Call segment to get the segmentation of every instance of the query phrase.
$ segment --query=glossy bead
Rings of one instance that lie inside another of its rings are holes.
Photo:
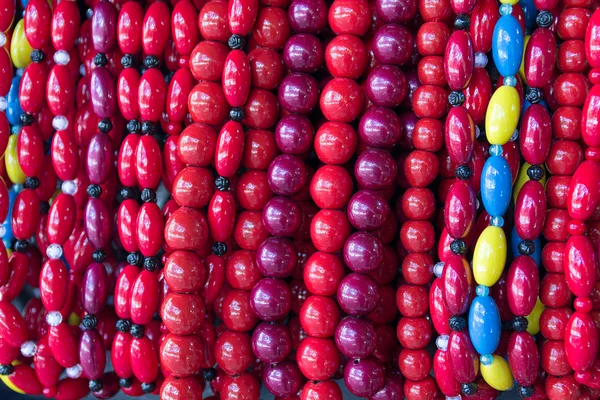
[[[509,270],[507,280],[508,303],[513,314],[520,316],[528,315],[533,309],[536,303],[537,295],[539,291],[539,277],[537,267],[531,257],[523,256],[518,256],[512,263]]]
[[[356,396],[365,397],[373,395],[383,387],[385,383],[385,375],[383,367],[378,360],[371,358],[361,359],[349,360],[344,367],[344,381],[349,391]]]
[[[131,319],[136,324],[144,325],[150,322],[158,306],[158,297],[159,288],[156,276],[152,273],[144,269],[137,277],[133,283],[131,291],[130,305]]]
[[[208,226],[205,217],[199,212],[191,208],[183,207],[178,209],[170,216],[165,225],[165,235],[164,233],[165,242],[169,247],[175,250],[197,250],[202,248],[206,243],[208,239]]]
[[[182,294],[170,293],[165,298],[162,304],[160,313],[163,322],[169,330],[171,332],[178,335],[187,335],[192,333],[200,326],[204,319],[205,313],[204,303],[199,295],[191,294]]]
[[[251,293],[251,299],[250,301],[252,309],[257,316],[263,320],[268,321],[277,321],[283,319],[289,311],[291,307],[291,292],[289,286],[283,281],[271,278],[264,278],[256,284]]]
[[[136,377],[139,381],[149,383],[155,380],[158,373],[158,357],[157,352],[151,340],[145,336],[141,338],[133,338],[131,343],[130,354],[132,369]]]
[[[440,391],[447,396],[452,396],[460,394],[460,386],[459,382],[454,375],[454,373],[448,352],[437,350],[433,358],[433,369]]]
[[[237,290],[232,290],[227,294],[223,300],[222,309],[223,319],[225,326],[232,330],[243,332],[251,330],[257,323],[259,321],[252,311],[250,303],[250,292]]]
[[[450,187],[446,200],[444,211],[444,221],[449,234],[454,238],[463,238],[469,234],[475,222],[477,204],[476,203],[475,194],[469,184],[464,181],[456,181]]]
[[[330,121],[341,122],[351,122],[358,116],[362,108],[363,102],[363,94],[357,83],[347,78],[335,78],[327,83],[321,94],[320,101],[320,106],[324,116]]]
[[[545,195],[542,184],[535,181],[527,181],[522,187],[517,198],[515,209],[515,226],[517,234],[524,240],[533,240],[538,237],[542,233],[546,211],[545,202]]]
[[[253,356],[252,352],[250,335],[245,333],[230,331],[224,331],[217,339],[215,346],[215,358],[221,368],[230,375],[236,375],[245,371],[251,364]]]
[[[252,336],[252,349],[255,355],[262,361],[268,363],[274,363],[283,361],[288,355],[292,349],[292,339],[288,328],[281,324],[260,323],[254,330]]]
[[[366,34],[371,22],[371,15],[368,3],[365,1],[353,2],[345,0],[336,0],[331,6],[329,10],[329,23],[334,33],[338,35],[346,33],[360,36]]]
[[[540,287],[540,299],[547,307],[558,308],[566,306],[570,302],[572,295],[566,280],[565,275],[556,273],[552,273],[546,275],[542,280]]]
[[[365,315],[373,311],[380,299],[380,291],[375,281],[370,276],[353,273],[344,278],[341,282],[338,288],[337,295],[338,302],[344,311],[351,315]]]
[[[302,389],[301,400],[315,400],[319,399],[328,400],[339,400],[343,398],[342,393],[337,383],[331,380],[326,380],[324,381],[310,381],[306,382]]]
[[[86,271],[81,283],[80,290],[80,301],[85,311],[91,314],[98,314],[104,306],[108,295],[107,278],[107,274],[105,266],[99,263],[92,263]]]
[[[449,37],[445,55],[445,71],[446,79],[451,90],[463,90],[468,86],[474,67],[474,60],[473,47],[470,36],[466,31],[456,31]]]
[[[424,348],[431,339],[432,331],[431,323],[424,317],[414,318],[402,317],[398,323],[396,332],[399,342],[403,347],[411,349],[419,349]]]
[[[291,395],[299,391],[302,385],[303,377],[297,365],[291,361],[284,361],[283,363],[267,365],[263,371],[262,375],[265,386],[269,391],[277,396],[284,397]]]
[[[328,45],[325,51],[325,60],[328,70],[334,77],[356,79],[362,75],[367,65],[367,52],[365,46],[359,38],[353,35],[341,34],[333,39]]]
[[[572,370],[568,362],[565,349],[565,342],[561,341],[554,341],[550,340],[543,343],[540,348],[540,355],[542,366],[547,373],[554,375],[564,375],[570,373]]]
[[[325,163],[339,165],[346,163],[354,153],[357,143],[357,138],[354,129],[348,124],[337,122],[326,122],[318,129],[315,135],[314,144],[315,151],[320,160]]]
[[[260,393],[260,384],[257,378],[250,372],[246,372],[238,376],[232,377],[226,375],[223,379],[220,395],[229,398],[243,400],[258,400]]]
[[[378,29],[373,38],[373,51],[376,58],[383,64],[402,65],[408,62],[412,56],[414,42],[414,38],[408,29],[401,25],[393,24],[388,24]]]
[[[558,76],[553,85],[554,95],[557,102],[562,106],[571,106],[580,107],[584,104],[587,93],[589,89],[589,83],[583,74],[571,73],[565,73]]]

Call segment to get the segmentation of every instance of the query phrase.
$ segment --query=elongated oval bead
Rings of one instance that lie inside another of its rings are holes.
[[[159,298],[159,286],[157,278],[154,273],[144,270],[136,278],[131,289],[130,308],[131,319],[135,324],[146,325],[152,320],[154,314],[157,309]]]
[[[461,394],[460,383],[456,378],[452,366],[448,352],[446,351],[437,350],[433,358],[433,368],[437,383],[442,393],[446,396],[456,396]]]
[[[145,121],[150,121],[155,122],[159,121],[163,112],[165,107],[166,93],[167,86],[164,78],[160,70],[156,68],[152,68],[145,71],[141,76],[138,87],[138,105],[141,119]]]
[[[105,202],[97,198],[90,198],[85,207],[84,214],[84,225],[87,236],[92,245],[97,249],[103,249],[109,243],[112,223],[108,208],[105,203]]]
[[[584,142],[589,146],[596,147],[600,146],[600,85],[596,84],[589,91],[582,109],[581,124],[581,132]],[[598,29],[600,32],[600,27]],[[600,43],[598,45],[600,48]]]
[[[543,164],[548,155],[552,141],[552,125],[550,116],[546,107],[540,104],[533,104],[526,109],[523,115],[520,127],[519,138],[520,149],[524,159],[530,164]]]
[[[35,177],[39,175],[43,167],[44,151],[43,139],[36,125],[22,127],[18,137],[17,148],[19,164],[25,174],[31,177]]]
[[[463,314],[467,311],[471,297],[473,279],[471,269],[468,263],[464,257],[456,255],[451,255],[445,262],[442,276],[444,293],[444,300],[449,312],[454,315],[458,315]]]
[[[480,370],[485,381],[493,388],[500,391],[508,391],[513,385],[514,379],[508,364],[505,359],[497,355],[493,355],[493,362],[488,365],[481,364]]]
[[[450,334],[448,346],[448,352],[451,365],[457,380],[462,383],[469,383],[474,381],[479,371],[479,360],[477,355],[466,330],[458,332],[454,331]]]
[[[114,160],[112,139],[108,134],[102,133],[98,133],[93,136],[87,149],[86,162],[86,169],[90,182],[93,184],[101,185],[108,181],[111,175],[113,168]]]
[[[228,55],[224,64],[222,77],[223,91],[226,99],[231,107],[240,107],[244,105],[248,97],[250,90],[250,84],[251,80],[250,67],[246,54],[240,50],[232,50]]]
[[[155,349],[151,340],[147,337],[143,337],[141,338],[133,338],[131,342],[130,353],[130,357],[132,369],[137,379],[145,383],[153,383],[158,374],[158,360],[157,349]]]
[[[539,369],[540,362],[538,350],[536,343],[532,335],[526,332],[513,332],[509,340],[507,349],[508,363],[515,379],[520,386],[529,386],[534,384],[537,378]]]
[[[64,322],[60,324],[49,328],[49,336],[48,336],[50,348],[54,357],[59,364],[65,368],[71,367],[77,364],[78,360],[78,342],[74,332],[70,326]]]
[[[507,279],[507,294],[508,302],[511,312],[516,316],[525,316],[531,313],[534,309],[539,291],[539,275],[537,266],[531,257],[527,256],[518,256],[513,261],[509,269]]]
[[[10,46],[10,54],[12,62],[15,68],[26,68],[31,62],[31,54],[33,49],[26,38],[24,30],[24,20],[20,19],[13,29]]]
[[[83,374],[87,378],[93,380],[101,378],[103,374],[106,362],[106,355],[102,339],[97,330],[85,330],[81,336],[79,348],[79,359]]]
[[[80,287],[80,301],[84,310],[90,314],[94,315],[102,311],[108,296],[108,278],[106,268],[103,263],[94,263],[90,264],[83,277]]]
[[[128,120],[136,119],[139,117],[138,98],[138,90],[140,79],[140,75],[136,68],[125,68],[121,73],[117,81],[117,92],[119,108],[123,116]]]
[[[544,227],[544,223],[546,214],[546,200],[544,188],[540,182],[531,180],[524,183],[519,192],[515,207],[515,226],[517,234],[524,240],[534,240],[540,236]]]
[[[8,49],[3,48],[0,51],[0,73],[3,77],[2,82],[0,82],[0,96],[6,96],[9,92],[12,81],[13,75],[13,71],[12,62],[9,54]]]
[[[157,187],[161,179],[162,165],[162,158],[160,148],[155,138],[149,135],[144,135],[139,140],[135,154],[135,169],[137,180],[142,187],[147,188],[153,188]]]
[[[481,197],[486,211],[492,216],[501,216],[505,214],[511,199],[511,190],[512,184],[510,168],[508,163],[503,157],[497,156],[491,156],[486,162],[483,168],[481,176]]]
[[[68,270],[62,260],[58,259],[49,259],[44,264],[40,273],[40,297],[45,308],[48,312],[55,311],[60,311],[66,302],[69,282]]]
[[[186,56],[191,53],[195,45],[199,42],[200,34],[198,24],[198,13],[194,5],[191,1],[181,1],[176,3],[173,9],[171,17],[171,29],[173,41],[178,54]]]
[[[232,235],[235,224],[236,208],[234,197],[230,192],[217,191],[213,195],[208,208],[208,222],[212,236],[215,241],[224,242]]]
[[[94,50],[101,53],[108,53],[113,50],[117,39],[117,31],[116,31],[118,15],[114,4],[107,2],[99,2],[94,6],[91,23],[90,31]]]
[[[140,52],[142,45],[142,27],[144,12],[140,3],[134,2],[125,2],[121,7],[118,19],[117,36],[120,49],[125,54],[134,54]]]
[[[445,125],[445,140],[449,155],[452,161],[457,164],[467,164],[471,159],[473,152],[475,137],[475,126],[468,110],[462,107],[452,107],[448,113]]]
[[[595,324],[594,319],[590,314],[576,311],[571,317],[565,329],[565,350],[569,364],[576,372],[581,372],[591,367],[598,353],[599,344],[598,331]]]
[[[14,21],[14,18],[16,14],[16,0],[3,0],[0,7],[2,6],[3,12],[0,16],[0,32],[6,32],[11,26]]]
[[[176,71],[169,83],[166,100],[166,112],[171,122],[183,122],[188,112],[188,97],[195,84],[193,76],[189,69],[185,68],[181,68]]]
[[[78,8],[76,2],[66,1],[64,2],[59,2],[55,7],[53,13],[51,27],[51,38],[53,45],[56,50],[63,50],[67,51],[75,45],[80,25],[80,17]]]
[[[26,240],[35,234],[40,215],[40,201],[36,192],[31,189],[25,189],[17,195],[12,210],[12,231],[15,238],[22,240]]]
[[[48,342],[48,335],[46,334],[38,341],[37,346],[36,353],[34,357],[34,369],[37,377],[43,387],[51,387],[57,385],[60,379],[60,376],[63,371],[63,369],[54,358],[51,352]]]
[[[517,127],[520,113],[520,98],[516,88],[509,86],[500,86],[494,93],[491,98],[487,109],[485,121],[486,136],[490,144],[497,144],[502,145],[508,142]]]
[[[457,30],[450,36],[446,47],[444,61],[445,62],[444,69],[446,79],[451,90],[459,91],[465,89],[469,84],[474,68],[474,57],[473,46],[470,35],[465,31],[461,30]]]
[[[232,34],[236,34],[241,36],[245,36],[249,34],[256,19],[258,12],[258,0],[233,0],[229,2],[228,19],[229,27]]]
[[[155,256],[160,252],[163,240],[163,235],[164,225],[162,213],[158,205],[152,202],[148,202],[141,206],[137,215],[137,229],[136,236],[140,252],[146,257]]]
[[[160,57],[164,52],[170,37],[169,32],[171,31],[170,20],[171,13],[166,3],[156,2],[150,5],[146,11],[143,22],[142,31],[142,43],[144,52],[148,55]],[[156,70],[160,75],[160,70],[156,69]]]
[[[121,203],[118,210],[118,214],[117,218],[118,222],[118,230],[120,241],[124,249],[128,252],[134,252],[139,249],[137,241],[137,218],[140,207],[138,203],[135,199],[127,199]]]
[[[42,94],[46,92],[46,88],[48,72],[44,63],[31,63],[26,67],[20,80],[19,93],[19,100],[21,107],[26,113],[33,114],[37,114],[41,109],[44,104],[45,97]]]
[[[564,251],[563,264],[566,280],[571,291],[576,297],[589,297],[595,285],[596,277],[597,264],[596,257],[596,250],[590,240],[587,236],[572,236],[567,241]]]
[[[127,187],[133,187],[137,186],[136,161],[136,151],[140,140],[140,136],[135,134],[128,134],[122,142],[118,157],[117,165],[119,178],[122,184]]]
[[[495,351],[499,343],[501,334],[501,324],[499,312],[493,297],[487,296],[485,297],[476,297],[474,298],[469,311],[468,324],[469,335],[472,343],[476,351],[481,355],[491,354]]]
[[[593,68],[600,68],[600,13],[597,9],[592,15],[590,19],[586,30],[585,39],[585,47],[586,57],[589,64]]]
[[[594,161],[584,161],[576,170],[571,180],[569,187],[567,206],[570,218],[581,220],[588,220],[593,216],[600,202],[600,180],[597,178],[600,177],[600,164]]]
[[[46,88],[46,97],[48,106],[53,115],[66,115],[73,106],[73,101],[75,97],[75,93],[72,81],[72,74],[68,66],[64,65],[55,65],[50,71]]]
[[[13,304],[7,301],[0,301],[0,336],[11,346],[19,348],[23,342],[25,342],[28,338],[27,326],[19,312]]]
[[[50,29],[52,16],[52,12],[47,1],[43,0],[29,0],[25,9],[24,18],[24,26],[26,38],[30,45],[36,49],[44,49],[50,40]]]
[[[444,213],[444,217],[445,225],[449,235],[455,238],[464,238],[470,233],[475,221],[477,210],[477,202],[474,191],[469,184],[464,181],[457,180],[451,185],[446,198]]]
[[[472,38],[475,52],[488,53],[492,47],[492,41],[494,29],[499,16],[497,0],[480,0],[472,11],[471,18],[470,31]]]
[[[242,126],[239,122],[229,121],[222,128],[217,139],[215,154],[215,168],[220,175],[229,178],[237,171],[242,159],[244,143],[244,135]]]
[[[111,360],[115,373],[121,378],[130,378],[133,374],[130,359],[130,349],[132,338],[131,334],[128,332],[116,332],[112,345],[111,352]]]
[[[503,271],[506,262],[507,250],[506,236],[502,228],[493,226],[489,226],[484,229],[477,241],[474,252],[473,259],[473,272],[475,279],[478,284],[491,287],[498,281]]]
[[[115,310],[118,317],[122,319],[130,319],[130,308],[131,292],[134,283],[137,277],[140,272],[138,268],[132,265],[127,265],[120,273],[115,284],[114,300]]]
[[[436,331],[441,335],[449,335],[451,331],[450,330],[448,321],[452,315],[447,308],[444,299],[443,281],[441,279],[437,279],[432,282],[429,294],[429,308],[432,322]]]
[[[500,75],[505,77],[517,75],[522,61],[524,48],[524,41],[523,30],[517,19],[511,15],[506,15],[500,17],[496,23],[493,34],[492,43],[492,53],[494,61]]]

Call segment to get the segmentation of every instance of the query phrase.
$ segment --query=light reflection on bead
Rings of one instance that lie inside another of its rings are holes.
[[[500,145],[496,144],[490,146],[489,151],[490,155],[495,156],[501,156],[502,154],[502,148]]]
[[[478,285],[476,288],[476,292],[477,296],[481,297],[485,297],[489,295],[490,291],[489,287],[482,285]]]

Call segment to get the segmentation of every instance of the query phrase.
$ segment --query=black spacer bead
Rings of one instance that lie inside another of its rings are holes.
[[[457,15],[456,20],[455,18],[454,25],[455,29],[460,30],[465,30],[469,29],[470,25],[470,19],[469,15],[459,14],[461,15]]]
[[[223,256],[227,251],[227,246],[225,243],[221,242],[215,242],[212,247],[212,251],[215,255],[219,256]]]
[[[145,68],[149,69],[154,68],[158,68],[160,63],[158,58],[156,56],[148,55],[144,60],[144,64]]]
[[[226,177],[219,176],[215,181],[216,188],[220,191],[225,191],[229,190],[230,186],[230,182],[229,179],[225,178]]]
[[[156,129],[156,127],[154,123],[150,121],[144,121],[141,125],[141,130],[142,134],[151,134],[155,133]]]
[[[533,104],[537,104],[541,102],[542,98],[542,93],[540,89],[538,88],[527,87],[526,91],[525,92],[525,99],[531,103]]]
[[[23,253],[27,252],[29,245],[27,241],[23,240],[17,240],[14,245],[14,249],[16,252]]]
[[[526,240],[522,241],[518,244],[518,252],[522,255],[532,255],[535,251],[535,245],[533,241]]]
[[[48,202],[44,201],[43,201],[41,202],[40,203],[40,212],[43,216],[44,215],[48,214],[50,206]]]
[[[141,386],[142,390],[147,393],[151,393],[155,391],[156,387],[155,383],[151,382],[152,383],[142,383]]]
[[[121,59],[121,64],[123,67],[124,68],[129,68],[133,67],[134,61],[133,56],[130,54],[125,54]]]
[[[131,324],[129,320],[125,319],[119,319],[116,324],[116,329],[121,332],[129,332],[131,328]]]
[[[98,263],[102,263],[103,262],[107,259],[107,255],[106,254],[103,250],[99,249],[98,249],[93,252],[93,261]]]
[[[154,256],[156,257],[146,257],[143,264],[144,268],[145,269],[150,272],[154,272],[160,268],[161,264],[160,260],[158,256]]]
[[[461,255],[465,253],[466,251],[466,245],[464,241],[460,239],[455,239],[455,240],[451,242],[450,247],[451,251],[455,254],[457,255]]]
[[[36,49],[31,52],[31,58],[32,62],[36,63],[40,63],[44,61],[45,60],[45,56],[42,50]]]
[[[107,118],[104,118],[98,122],[98,130],[103,133],[108,133],[113,129],[113,125],[111,120]]]
[[[528,168],[527,173],[528,177],[532,180],[539,181],[543,178],[545,174],[545,170],[544,169],[541,165],[537,164],[536,165],[532,165]]]
[[[203,370],[203,376],[205,380],[209,382],[212,381],[217,378],[218,373],[217,372],[215,368],[211,368]]]
[[[466,396],[471,396],[476,394],[477,392],[477,384],[472,382],[473,383],[463,383],[461,386],[461,392]]]
[[[131,120],[127,122],[126,128],[129,133],[138,133],[141,131],[142,127],[139,121],[135,120]]]
[[[105,67],[108,63],[108,59],[106,55],[102,53],[99,53],[95,56],[93,61],[96,66],[101,67]]]
[[[460,106],[464,103],[466,99],[464,94],[462,92],[456,91],[452,91],[448,96],[448,102],[453,106]]]
[[[132,386],[133,382],[134,381],[130,378],[122,378],[120,379],[119,380],[119,386],[123,388],[129,388]]]
[[[230,116],[231,120],[238,122],[241,122],[245,117],[245,113],[243,109],[244,108],[238,107],[234,108],[233,107],[230,111]]]
[[[135,266],[141,267],[143,264],[143,256],[138,252],[132,252],[127,255],[127,260],[128,264]]]
[[[547,11],[543,11],[539,12],[536,18],[536,22],[539,27],[543,28],[547,28],[551,27],[554,21],[554,17],[551,12]]]
[[[38,178],[34,177],[28,177],[25,182],[24,187],[28,189],[37,189],[40,185],[40,181]]]
[[[10,364],[0,364],[0,375],[11,375],[14,371],[14,367]]]
[[[120,201],[128,200],[126,199],[131,199],[135,197],[135,192],[133,189],[133,188],[128,187],[124,187],[122,188],[121,188],[119,193],[122,200]]]
[[[470,179],[472,175],[472,171],[469,165],[459,165],[455,170],[455,175],[457,179],[462,180],[468,180]]]
[[[130,333],[133,337],[138,338],[140,338],[144,336],[145,331],[145,327],[142,325],[136,324],[132,324],[130,329]]]
[[[467,324],[466,319],[460,316],[454,316],[449,319],[449,327],[454,331],[460,332],[466,329]]]
[[[89,388],[91,392],[97,392],[101,391],[103,386],[101,380],[90,380],[89,383]]]
[[[142,202],[146,203],[149,202],[156,202],[156,194],[154,190],[148,188],[144,188],[141,194],[141,198]]]
[[[87,189],[87,193],[90,197],[95,198],[99,198],[102,194],[102,190],[100,186],[95,184],[90,184]]]
[[[528,398],[532,397],[535,393],[535,389],[534,386],[519,386],[518,390],[520,395],[524,398]]]
[[[516,332],[524,332],[527,330],[528,326],[528,321],[526,318],[522,317],[514,317],[512,321],[512,330]]]
[[[20,115],[20,121],[22,126],[27,126],[32,125],[35,121],[35,119],[33,115],[25,113],[24,113]]]
[[[85,329],[90,330],[95,329],[97,325],[98,321],[96,317],[93,315],[89,314],[84,317],[82,321],[82,325]]]
[[[239,35],[235,34],[233,34],[228,40],[228,46],[233,50],[239,50],[243,49],[245,42],[243,37]]]

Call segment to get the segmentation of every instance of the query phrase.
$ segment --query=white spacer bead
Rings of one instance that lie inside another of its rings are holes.
[[[46,251],[46,255],[47,255],[49,259],[53,259],[53,260],[61,258],[63,254],[63,250],[61,245],[57,244],[51,244],[47,247]]]
[[[56,52],[55,51],[53,58],[56,64],[61,65],[67,65],[70,61],[70,56],[68,52],[64,50],[60,50]]]
[[[23,356],[28,357],[33,357],[36,353],[37,349],[37,345],[32,341],[26,341],[21,345],[20,349]]]
[[[75,365],[67,368],[66,369],[66,373],[68,377],[72,379],[76,379],[80,377],[82,373],[82,368],[79,363]]]
[[[56,311],[52,311],[46,315],[46,322],[51,326],[57,326],[61,324],[63,320],[62,314],[60,312]]]
[[[61,188],[62,192],[69,195],[74,196],[77,191],[77,187],[76,183],[72,180],[67,180],[62,183]]]

